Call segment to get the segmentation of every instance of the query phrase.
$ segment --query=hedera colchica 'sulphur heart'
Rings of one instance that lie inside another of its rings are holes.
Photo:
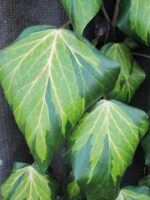
[[[142,111],[138,109],[131,107],[120,102],[115,100],[101,100],[85,115],[79,124],[73,132],[73,134],[70,139],[71,152],[70,156],[72,165],[73,172],[76,180],[86,195],[88,200],[101,200],[99,199],[108,200],[116,199],[115,198],[119,189],[119,185],[121,178],[124,174],[126,168],[130,165],[137,146],[140,140],[144,135],[148,128],[148,116]]]
[[[21,36],[19,40],[12,45],[1,52],[0,61],[0,80],[8,101],[12,108],[17,123],[24,134],[31,151],[35,159],[43,170],[46,170],[51,160],[56,149],[64,142],[65,134],[69,132],[76,123],[87,108],[114,86],[117,77],[119,72],[119,68],[115,62],[99,53],[96,49],[85,43],[78,40],[71,31],[53,28],[40,31],[34,28],[35,29],[29,29]]]
[[[48,177],[49,176],[43,175],[36,169],[36,167],[21,163],[18,163],[16,164],[20,166],[18,167],[13,169],[12,173],[6,182],[3,186],[1,192],[2,190],[3,199],[5,200],[9,199],[10,200],[15,200],[19,199],[24,200],[22,199],[35,200],[52,200],[52,192],[49,186],[50,182],[50,181]]]
[[[100,51],[117,62],[119,63],[120,67],[121,70],[114,89],[107,95],[110,98],[112,98],[120,100],[126,102],[130,102],[136,91],[143,81],[144,81],[145,77],[145,73],[139,66],[134,59],[129,49],[125,44],[121,43],[110,43],[103,46]]]
[[[100,10],[101,4],[101,0],[66,0],[59,0],[63,6],[71,22],[78,37],[81,38],[83,31],[86,26],[98,12]]]
[[[150,45],[150,24],[149,20],[150,16],[150,4],[149,0],[121,0],[120,3],[120,16],[118,20],[118,27],[127,35],[131,36],[135,38],[136,37],[143,41],[147,44]]]
[[[119,195],[116,200],[132,200],[130,199],[135,200],[149,200],[150,198],[150,189],[148,187],[144,186],[129,186],[125,188],[124,188],[120,191]]]

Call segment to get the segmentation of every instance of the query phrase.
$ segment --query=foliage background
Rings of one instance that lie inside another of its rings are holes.
[[[25,27],[42,24],[52,24],[58,26],[58,27],[68,20],[67,19],[63,10],[63,9],[56,0],[4,0],[0,0],[0,49],[5,47],[13,41]],[[33,160],[32,159],[24,140],[24,139],[19,132],[14,119],[7,103],[1,90],[0,91],[0,159],[2,162],[0,165],[0,183],[6,180],[11,171],[14,161],[23,162],[29,162]],[[135,57],[136,59],[146,72],[147,76],[146,80],[140,88],[136,94],[132,102],[132,105],[140,108],[146,111],[150,110],[150,59],[139,57]],[[134,185],[139,178],[142,174],[142,170],[144,162],[142,151],[140,145],[135,156],[133,164],[128,170],[124,178],[123,185]],[[141,53],[150,54],[150,48],[143,46],[142,46],[134,51]],[[57,171],[61,170],[61,163],[58,163],[59,155],[56,155],[57,158],[53,164],[53,168]],[[92,31],[90,26],[88,32]],[[107,8],[112,8],[109,4]],[[54,166],[59,166],[59,169],[58,169]],[[110,13],[111,16],[111,10]]]

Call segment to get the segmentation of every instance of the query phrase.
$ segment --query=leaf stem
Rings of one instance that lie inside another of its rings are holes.
[[[60,28],[66,28],[70,25],[70,21],[67,21],[67,22],[63,24]]]
[[[116,24],[116,23],[119,13],[119,8],[120,0],[116,0],[115,10],[114,11],[114,15],[112,20],[112,24],[114,28]]]
[[[133,52],[132,54],[136,56],[144,57],[150,59],[150,55],[143,54],[141,53]]]
[[[102,2],[102,11],[104,16],[109,23],[110,21],[110,19],[105,8],[103,1]]]

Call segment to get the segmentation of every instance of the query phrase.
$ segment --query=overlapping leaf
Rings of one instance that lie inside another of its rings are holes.
[[[119,195],[116,200],[132,200],[130,199],[135,200],[149,200],[150,198],[150,191],[148,187],[144,186],[129,186],[131,187],[127,187],[121,190],[119,194]]]
[[[134,37],[136,36],[137,37],[144,41],[146,44],[150,44],[150,20],[149,22],[150,14],[150,5],[149,0],[123,0],[121,1],[120,2],[120,16],[118,22],[118,27],[127,35]]]
[[[149,131],[145,137],[144,138],[142,142],[142,147],[144,151],[145,157],[145,165],[150,167],[150,129]]]
[[[76,39],[76,37],[69,31],[62,29],[58,29],[52,28],[48,30],[37,31],[37,28],[31,31],[31,28],[24,32],[18,41],[11,46],[3,50],[0,57],[0,77],[1,83],[8,101],[12,108],[17,123],[24,134],[31,151],[35,159],[40,165],[43,170],[46,170],[55,150],[64,142],[65,133],[70,131],[87,108],[103,95],[107,90],[112,89],[119,72],[119,69],[116,63],[102,55],[99,55],[98,51],[90,46]]]
[[[79,37],[81,37],[84,29],[85,27],[92,19],[97,13],[100,9],[101,4],[101,0],[60,0],[60,1],[64,8],[73,26],[76,33]]]
[[[77,199],[81,198],[80,197],[80,188],[77,183],[76,181],[74,181],[70,182],[67,186],[67,193],[70,200]]]
[[[49,181],[47,176],[41,174],[34,166],[30,166],[23,164],[18,164],[21,165],[17,169],[15,168],[10,176],[6,182],[2,187],[2,192],[3,200],[26,200],[24,199],[31,200],[52,200],[52,192],[49,186]]]
[[[101,48],[101,52],[102,52],[109,57],[116,61],[120,64],[120,74],[117,81],[114,89],[110,92],[108,96],[111,98],[113,98],[126,102],[130,102],[130,101],[134,95],[137,89],[145,78],[145,74],[144,72],[138,65],[134,60],[129,49],[122,43],[111,43],[106,45]]]
[[[147,186],[150,190],[150,175],[144,177],[139,181],[139,185],[142,186]]]
[[[144,135],[148,128],[148,122],[146,113],[140,110],[126,105],[118,101],[114,100],[109,101],[105,100],[101,100],[90,112],[86,114],[77,127],[74,132],[70,139],[71,143],[71,161],[75,179],[79,184],[81,188],[86,195],[88,200],[97,200],[101,199],[106,200],[111,200],[115,198],[118,192],[120,179],[123,175],[126,169],[130,165],[135,151],[140,139]]]

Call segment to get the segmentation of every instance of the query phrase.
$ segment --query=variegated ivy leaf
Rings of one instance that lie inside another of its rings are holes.
[[[101,4],[101,0],[59,0],[63,6],[73,26],[76,33],[79,37],[81,37],[85,27],[87,27],[86,26],[98,12],[100,9]]]
[[[121,0],[120,3],[120,16],[118,20],[118,26],[125,34],[130,36],[139,38],[145,42],[146,44],[150,44],[150,24],[149,20],[150,16],[150,4],[149,0]]]
[[[53,28],[40,31],[34,29],[35,33],[31,28],[23,33],[19,40],[12,45],[1,52],[0,61],[0,80],[7,99],[12,108],[17,123],[24,134],[34,158],[43,170],[46,170],[52,158],[55,151],[64,141],[65,133],[69,133],[86,109],[98,99],[107,91],[113,87],[119,72],[119,69],[116,63],[102,55],[99,55],[98,51],[89,45],[77,40],[72,32],[62,29],[57,29]]]
[[[131,186],[127,187],[121,190],[119,194],[119,195],[116,200],[150,200],[150,189],[148,187],[144,186]]]
[[[126,169],[131,164],[134,153],[140,140],[144,135],[148,128],[148,122],[146,113],[138,109],[131,107],[120,102],[115,100],[107,101],[109,100],[102,100],[94,106],[83,118],[73,133],[70,140],[71,144],[71,162],[75,179],[78,183],[81,188],[85,193],[88,200],[101,200],[99,199],[107,200],[111,200],[115,198],[119,189],[119,184],[122,176],[123,176]]]
[[[101,48],[101,52],[119,63],[120,67],[120,73],[118,79],[114,88],[108,95],[111,98],[117,99],[126,102],[130,102],[136,91],[141,84],[145,78],[145,74],[144,72],[138,65],[135,61],[131,54],[131,53],[127,46],[124,45],[126,44],[120,43],[109,43],[111,44],[107,44]]]
[[[48,177],[42,174],[33,166],[31,166],[24,164],[20,163],[22,164],[19,164],[19,167],[13,169],[12,173],[8,179],[2,187],[2,194],[3,200],[48,200],[52,200],[52,192],[49,186],[49,181]]]

